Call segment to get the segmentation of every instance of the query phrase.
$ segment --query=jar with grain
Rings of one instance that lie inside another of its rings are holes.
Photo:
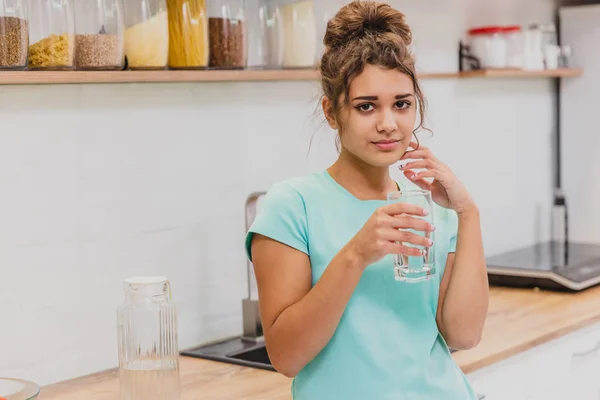
[[[208,18],[207,13],[207,9],[205,0],[167,0],[168,15],[169,45],[168,66],[172,69],[203,69],[208,67],[209,61]]]
[[[75,68],[82,70],[121,70],[124,66],[124,26],[123,5],[121,0],[75,0]]]
[[[284,68],[312,68],[316,66],[318,57],[317,46],[318,42],[317,35],[317,23],[314,4],[313,0],[277,0],[281,11],[283,27],[284,49],[284,57],[283,64]]]
[[[124,4],[125,29],[124,40],[124,46],[129,69],[165,69],[168,62],[169,41],[168,18],[166,0],[127,0]]]
[[[243,0],[211,0],[209,4],[209,25],[210,59],[209,67],[217,69],[242,69],[247,67],[247,29],[246,12]]]
[[[250,68],[281,68],[283,65],[283,28],[282,19],[279,7],[276,3],[267,2],[267,0],[246,0],[246,7],[248,11],[247,19],[248,41],[248,57],[247,66]]]
[[[68,70],[74,67],[74,41],[75,37],[74,22],[74,13],[72,0],[37,0],[32,3],[29,11],[30,17],[30,41],[28,61],[28,68],[34,70]]]
[[[17,70],[26,68],[29,42],[29,25],[27,12],[25,5],[24,0],[1,0],[0,5],[4,6],[0,8],[0,69],[10,69]]]

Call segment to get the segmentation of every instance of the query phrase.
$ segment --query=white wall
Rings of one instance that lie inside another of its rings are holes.
[[[117,358],[115,311],[122,300],[122,278],[139,274],[165,274],[171,279],[179,313],[180,344],[182,348],[241,333],[241,300],[246,294],[243,205],[249,192],[266,189],[275,181],[328,166],[335,156],[331,131],[318,128],[320,117],[313,115],[316,82],[283,83],[145,84],[0,87],[0,185],[2,196],[0,214],[0,376],[24,377],[45,384],[116,366]],[[430,125],[436,136],[428,142],[465,182],[481,206],[487,254],[533,243],[539,230],[546,234],[546,221],[537,222],[539,212],[546,220],[551,192],[550,143],[553,107],[551,83],[545,80],[434,80],[422,82],[430,104]],[[518,0],[487,2],[492,8],[478,8],[481,0],[394,2],[409,15],[415,30],[422,71],[456,69],[456,38],[477,15],[482,23],[543,21],[552,15],[552,1],[533,1],[524,6]],[[309,140],[315,134],[311,154],[307,155]]]

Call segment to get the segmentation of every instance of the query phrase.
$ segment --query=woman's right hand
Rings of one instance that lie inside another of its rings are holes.
[[[430,239],[402,229],[412,229],[416,231],[427,232],[433,231],[434,227],[427,221],[418,217],[426,216],[428,211],[419,206],[405,203],[393,203],[377,209],[361,229],[348,243],[345,247],[359,262],[363,269],[380,260],[388,254],[402,254],[408,256],[419,256],[423,254],[422,248],[416,248],[403,245],[402,243],[408,243],[419,246],[428,247],[432,245]]]

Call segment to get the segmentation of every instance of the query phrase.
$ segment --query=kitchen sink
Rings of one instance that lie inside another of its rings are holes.
[[[271,364],[264,342],[256,342],[238,337],[219,342],[181,351],[182,355],[239,365],[273,371],[276,370]]]
[[[182,355],[244,366],[268,370],[272,371],[276,371],[272,365],[267,352],[264,342],[258,342],[251,340],[246,340],[240,337],[237,337],[220,342],[185,350],[181,352]],[[450,349],[451,353],[455,352],[455,349]]]

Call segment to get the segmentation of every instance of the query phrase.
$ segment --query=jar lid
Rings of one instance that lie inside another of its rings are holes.
[[[171,299],[170,282],[165,276],[140,276],[136,277],[131,277],[124,280],[124,286],[126,297],[143,297],[147,298],[158,297],[165,297],[170,300]]]
[[[505,33],[510,32],[520,32],[521,30],[521,26],[515,25],[513,26],[509,26],[503,27],[503,30]]]
[[[479,27],[470,29],[468,32],[471,35],[487,35],[491,34],[502,33],[504,32],[504,28],[500,26],[486,26],[484,27]]]

